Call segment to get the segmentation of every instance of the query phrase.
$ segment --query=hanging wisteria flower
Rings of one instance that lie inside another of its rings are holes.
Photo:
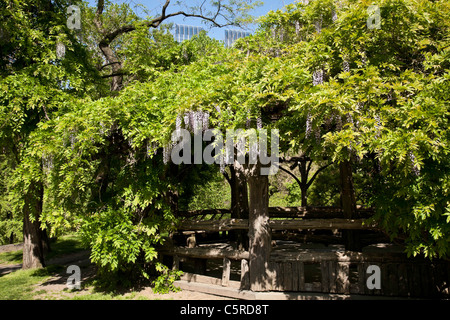
[[[332,15],[332,20],[334,23],[337,19],[338,18],[337,13],[335,10],[333,10]]]
[[[306,138],[308,138],[311,134],[312,121],[311,118],[310,114],[307,115],[306,124]]]
[[[209,119],[210,115],[209,112],[203,112],[203,116],[202,120],[203,124],[203,131],[207,131],[209,128]]]
[[[172,145],[171,147],[170,145],[163,148],[163,160],[164,164],[168,164],[171,158]]]
[[[317,70],[313,72],[313,85],[315,86],[323,83],[323,78],[324,74],[323,70]]]
[[[418,166],[417,165],[417,160],[415,156],[412,152],[409,152],[409,157],[412,164],[412,172],[417,176],[421,175],[420,174],[420,170]]]
[[[263,125],[261,117],[258,117],[257,120],[257,129],[262,129]]]
[[[186,130],[187,129],[189,129],[190,121],[190,115],[189,113],[185,113],[184,116],[184,121]]]
[[[343,63],[343,71],[345,72],[349,72],[350,70],[350,66],[348,60],[344,60]]]

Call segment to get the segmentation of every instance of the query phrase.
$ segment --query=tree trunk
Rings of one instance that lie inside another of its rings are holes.
[[[300,178],[301,183],[300,187],[301,191],[301,206],[306,208],[307,204],[307,191],[309,186],[308,185],[308,176],[309,170],[307,170],[307,168],[306,161],[300,161],[299,164]]]
[[[307,189],[309,188],[301,186],[301,205],[302,207],[306,207],[307,205]]]
[[[249,215],[248,192],[247,181],[243,167],[236,160],[234,165],[230,167],[230,171],[231,175],[229,181],[231,189],[231,217],[238,219],[248,219]],[[248,242],[249,240],[247,231],[243,230],[234,230],[230,232],[233,240],[235,240],[237,244],[237,248],[240,249],[248,250]]]
[[[9,238],[9,244],[13,244],[14,242],[14,234],[15,233],[11,232]],[[7,220],[11,220],[12,222],[13,218],[12,213],[8,212],[7,213],[6,218]]]
[[[30,188],[25,196],[24,212],[24,223],[23,234],[24,238],[23,253],[23,269],[40,268],[45,266],[44,257],[44,248],[43,244],[45,241],[43,238],[43,232],[40,227],[39,216],[42,211],[43,189],[41,185],[36,186],[30,186]],[[33,222],[31,217],[35,217]]]
[[[111,65],[112,75],[116,75],[111,77],[110,88],[111,91],[114,92],[120,91],[123,87],[123,75],[121,74],[122,66],[120,61],[118,60],[110,46],[102,42],[100,42],[99,47],[102,52],[107,60],[108,64],[110,64]]]
[[[260,175],[259,166],[255,166],[255,170],[247,176],[249,187],[250,200],[249,211],[249,253],[250,257],[249,262],[250,290],[255,291],[267,291],[271,289],[271,279],[269,273],[269,262],[271,247],[271,230],[269,224],[269,214],[268,207],[269,203],[268,186],[268,176],[264,176]]]
[[[343,210],[344,218],[351,219],[357,218],[356,202],[353,183],[352,172],[352,167],[350,161],[345,161],[340,163],[339,167],[340,169],[341,198],[341,205]],[[355,251],[361,251],[362,249],[360,241],[360,234],[359,230],[343,230],[342,233],[345,246],[346,250]]]

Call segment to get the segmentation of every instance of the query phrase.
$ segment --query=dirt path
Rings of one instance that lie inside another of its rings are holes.
[[[83,299],[83,295],[87,298],[92,298],[93,291],[92,287],[84,288],[83,283],[95,277],[95,267],[91,263],[89,259],[89,251],[82,251],[70,254],[49,260],[46,265],[61,265],[66,267],[70,265],[78,265],[81,269],[81,277],[82,289],[77,291],[69,291],[67,287],[67,279],[69,275],[64,271],[60,273],[56,274],[46,281],[35,286],[34,290],[35,294],[34,299],[51,300],[70,299],[74,298]],[[149,286],[137,291],[121,294],[116,298],[133,299],[168,300],[230,300],[226,298],[214,295],[184,290],[179,292],[171,292],[167,294],[155,294]],[[21,269],[22,265],[18,264],[11,265],[5,264],[0,264],[0,276]]]
[[[35,286],[35,299],[42,299],[44,300],[53,299],[57,300],[62,299],[71,299],[75,298],[79,299],[83,299],[83,296],[92,299],[95,294],[92,287],[84,288],[83,283],[94,278],[95,276],[95,267],[87,260],[80,260],[83,264],[78,264],[81,269],[81,279],[82,289],[80,290],[69,291],[66,284],[68,275],[64,272],[55,275],[45,282]],[[161,300],[231,300],[224,297],[185,290],[178,292],[171,292],[167,294],[155,294],[150,287],[145,287],[140,290],[131,292],[125,292],[113,298],[126,299],[138,299]],[[72,258],[70,264],[76,264]]]

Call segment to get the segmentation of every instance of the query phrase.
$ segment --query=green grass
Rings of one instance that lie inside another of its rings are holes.
[[[55,266],[50,266],[50,267],[39,269],[19,270],[0,277],[0,300],[32,300],[37,293],[34,290],[34,285],[45,281],[52,275],[61,270],[61,267]]]
[[[103,291],[98,289],[95,285],[95,278],[82,282],[82,290],[80,291],[65,289],[59,292],[49,292],[39,287],[39,284],[49,281],[52,277],[56,275],[64,280],[65,274],[65,267],[58,265],[50,265],[45,268],[39,269],[22,270],[20,269],[0,277],[0,300],[20,300],[53,299],[76,300],[147,300],[148,298],[135,291],[131,291],[126,294],[119,292]],[[51,243],[51,251],[46,257],[46,261],[58,257],[83,250],[80,238],[76,235],[66,235],[58,238],[57,242]],[[22,263],[22,249],[14,252],[8,252],[0,254],[0,263],[11,264],[17,264]],[[81,273],[85,272],[82,267]],[[164,299],[163,295],[160,299]]]
[[[0,264],[18,264],[22,263],[22,250],[17,250],[19,251],[16,251],[0,253]]]
[[[85,249],[82,244],[81,240],[79,236],[75,234],[68,234],[70,235],[65,235],[58,238],[56,242],[50,244],[51,250],[46,256],[46,260],[48,260],[67,254],[75,253],[81,251]]]
[[[50,243],[51,251],[46,255],[45,260],[47,261],[54,258],[61,256],[65,254],[69,254],[78,252],[84,249],[79,236],[75,234],[70,234],[59,237],[57,241]],[[5,252],[0,254],[0,263],[5,264],[22,264],[22,250],[17,251],[9,252]]]

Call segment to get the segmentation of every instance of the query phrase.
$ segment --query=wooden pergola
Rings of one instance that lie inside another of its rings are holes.
[[[314,292],[320,294],[371,295],[414,297],[449,296],[450,264],[446,261],[431,261],[420,258],[408,258],[402,251],[390,252],[383,245],[373,246],[371,251],[362,252],[348,251],[339,246],[309,247],[294,241],[278,240],[271,241],[273,235],[285,232],[299,233],[303,230],[365,230],[372,240],[366,243],[376,243],[377,226],[368,219],[372,214],[372,209],[357,207],[359,218],[353,219],[342,218],[342,209],[331,207],[299,207],[281,208],[277,207],[268,209],[270,219],[264,222],[267,233],[256,230],[263,224],[247,219],[230,219],[230,210],[208,210],[192,212],[180,212],[183,218],[178,228],[179,237],[189,238],[187,244],[166,246],[159,251],[163,255],[172,257],[173,268],[178,269],[183,262],[190,261],[194,263],[194,272],[184,272],[182,279],[190,283],[199,283],[208,284],[208,290],[213,290],[214,285],[220,293],[222,288],[232,288],[245,292],[265,292],[269,291],[294,292]],[[250,237],[249,250],[240,250],[224,238],[218,240],[217,235],[226,233],[233,230],[248,230]],[[370,265],[378,265],[381,270],[381,289],[369,289],[366,284],[367,270]],[[222,260],[222,273],[220,278],[205,275],[207,260]],[[240,263],[239,282],[230,278],[232,261]],[[195,243],[188,242],[197,235]],[[216,235],[215,239],[205,235]],[[384,238],[383,234],[378,233],[379,237]]]

